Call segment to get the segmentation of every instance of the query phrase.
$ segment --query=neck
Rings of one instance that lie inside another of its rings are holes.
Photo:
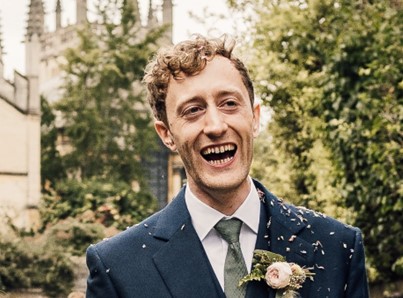
[[[247,197],[250,191],[251,184],[249,178],[246,178],[239,186],[234,189],[212,189],[205,187],[201,187],[197,185],[193,185],[189,180],[189,186],[191,190],[198,199],[203,202],[209,206],[226,215],[231,216],[240,207]]]

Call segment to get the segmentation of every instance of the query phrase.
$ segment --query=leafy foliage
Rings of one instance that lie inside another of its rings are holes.
[[[401,276],[403,275],[403,257],[399,257],[397,261],[393,264],[392,269],[395,272]]]
[[[276,262],[286,262],[286,259],[281,255],[274,253],[270,251],[260,250],[255,250],[253,256],[252,266],[253,268],[250,273],[244,277],[240,280],[239,285],[243,284],[250,281],[259,281],[265,278],[266,273],[269,266]]]
[[[123,229],[137,223],[145,218],[155,212],[157,206],[155,198],[148,192],[141,190],[137,192],[133,190],[131,186],[124,182],[120,181],[114,181],[100,180],[95,178],[82,181],[82,182],[72,179],[59,182],[55,185],[55,189],[49,189],[47,194],[43,196],[42,204],[40,210],[44,227],[50,224],[54,224],[61,220],[69,218],[76,218],[78,221],[86,223],[100,223],[106,227],[113,226],[118,229]]]
[[[340,195],[335,187],[331,184],[332,175],[334,171],[333,165],[329,159],[329,153],[320,141],[315,142],[312,149],[306,153],[312,161],[307,171],[316,177],[311,183],[314,184],[310,189],[310,196],[302,195],[297,188],[298,184],[295,181],[297,173],[295,173],[290,155],[285,151],[281,145],[282,139],[273,137],[278,129],[276,122],[271,122],[260,134],[255,142],[254,154],[254,158],[251,169],[251,175],[269,187],[271,191],[279,197],[298,205],[302,205],[340,219],[345,222],[352,223],[354,218],[354,212],[343,207],[340,202]]]
[[[77,256],[83,256],[86,250],[90,244],[98,242],[105,237],[105,227],[99,223],[95,223],[81,222],[77,219],[71,218],[66,218],[68,219],[58,221],[55,225],[49,226],[45,233],[45,235],[47,242],[54,246],[59,246],[64,248],[64,253],[68,253]]]
[[[66,174],[64,170],[62,159],[59,152],[56,147],[57,142],[58,132],[55,122],[56,117],[50,105],[47,100],[43,97],[41,97],[41,183],[43,187],[48,180],[52,185],[56,181],[65,178]]]
[[[74,276],[72,264],[67,256],[57,249],[46,249],[45,247],[37,246],[28,240],[19,239],[11,241],[0,239],[0,273],[0,290],[7,291],[15,289],[31,288],[42,288],[45,294],[51,297],[66,297],[73,285]]]
[[[43,224],[42,231],[48,228],[47,235],[56,243],[64,243],[71,254],[83,254],[86,246],[100,238],[100,226],[122,229],[139,221],[156,210],[155,200],[148,191],[147,179],[148,172],[145,166],[150,160],[156,148],[156,137],[151,124],[151,113],[146,106],[144,90],[140,83],[148,57],[156,48],[166,28],[158,27],[146,29],[140,25],[131,2],[122,0],[98,1],[97,8],[98,18],[96,22],[85,26],[78,32],[79,40],[78,48],[70,48],[65,52],[63,97],[53,105],[42,99],[43,116],[42,121],[42,180],[44,194],[41,207],[41,213]],[[56,114],[62,115],[62,126],[56,126]],[[56,150],[56,143],[60,146],[61,151]]]
[[[390,268],[403,253],[403,239],[401,221],[402,205],[403,141],[402,127],[403,113],[402,99],[403,93],[403,59],[401,10],[392,10],[382,3],[363,7],[358,15],[351,13],[352,19],[344,21],[350,26],[355,26],[350,35],[343,39],[344,48],[335,50],[334,58],[329,65],[329,71],[333,76],[328,75],[323,81],[324,97],[323,108],[323,117],[326,124],[325,136],[328,146],[332,151],[338,172],[337,182],[347,205],[353,207],[357,212],[356,224],[363,229],[366,236],[367,249],[371,261],[386,279],[398,276]]]
[[[130,1],[107,1],[98,5],[99,21],[95,24],[90,24],[79,32],[80,42],[78,48],[68,49],[65,55],[67,61],[64,67],[65,72],[64,97],[56,103],[55,108],[62,113],[64,121],[64,134],[69,140],[69,149],[63,157],[65,170],[85,179],[96,176],[122,180],[129,183],[135,179],[143,186],[146,176],[146,172],[141,163],[149,158],[151,153],[156,147],[156,138],[151,125],[151,115],[145,103],[144,88],[139,85],[148,58],[155,49],[164,29],[159,27],[148,31],[139,25]]]
[[[369,262],[379,271],[378,280],[396,280],[401,274],[391,269],[403,252],[403,236],[401,232],[402,194],[403,137],[402,130],[403,111],[402,100],[403,81],[402,12],[401,8],[388,1],[335,1],[331,0],[285,1],[242,1],[229,1],[236,8],[252,12],[253,18],[249,18],[252,25],[248,32],[250,42],[247,46],[248,54],[253,56],[252,67],[260,96],[272,108],[274,124],[269,127],[276,150],[284,152],[282,156],[290,170],[291,199],[309,206],[315,201],[319,201],[320,188],[318,182],[324,177],[319,164],[327,159],[326,182],[336,198],[332,201],[353,209],[355,215],[353,223],[363,230]]]

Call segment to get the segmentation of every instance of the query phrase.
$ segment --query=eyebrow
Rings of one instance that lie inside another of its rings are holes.
[[[242,93],[239,91],[234,89],[230,89],[228,90],[224,90],[220,91],[215,94],[216,98],[217,97],[234,96],[240,98],[242,97]]]

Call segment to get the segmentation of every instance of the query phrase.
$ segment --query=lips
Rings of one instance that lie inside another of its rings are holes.
[[[210,164],[217,165],[226,163],[232,160],[234,157],[237,147],[233,144],[226,144],[224,145],[211,146],[202,150],[201,154],[205,160],[209,162]]]

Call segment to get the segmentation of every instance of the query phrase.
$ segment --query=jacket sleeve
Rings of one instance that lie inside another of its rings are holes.
[[[351,252],[351,260],[350,265],[349,274],[346,286],[346,293],[345,297],[352,298],[368,298],[369,296],[368,284],[366,271],[365,264],[365,258],[364,247],[361,232],[359,229],[355,229],[355,239],[354,248]]]
[[[109,274],[109,269],[105,266],[100,257],[96,249],[96,246],[92,245],[87,249],[86,256],[87,260],[87,264],[89,271],[89,275],[87,281],[87,285],[86,298],[110,298],[119,297],[110,278]]]

